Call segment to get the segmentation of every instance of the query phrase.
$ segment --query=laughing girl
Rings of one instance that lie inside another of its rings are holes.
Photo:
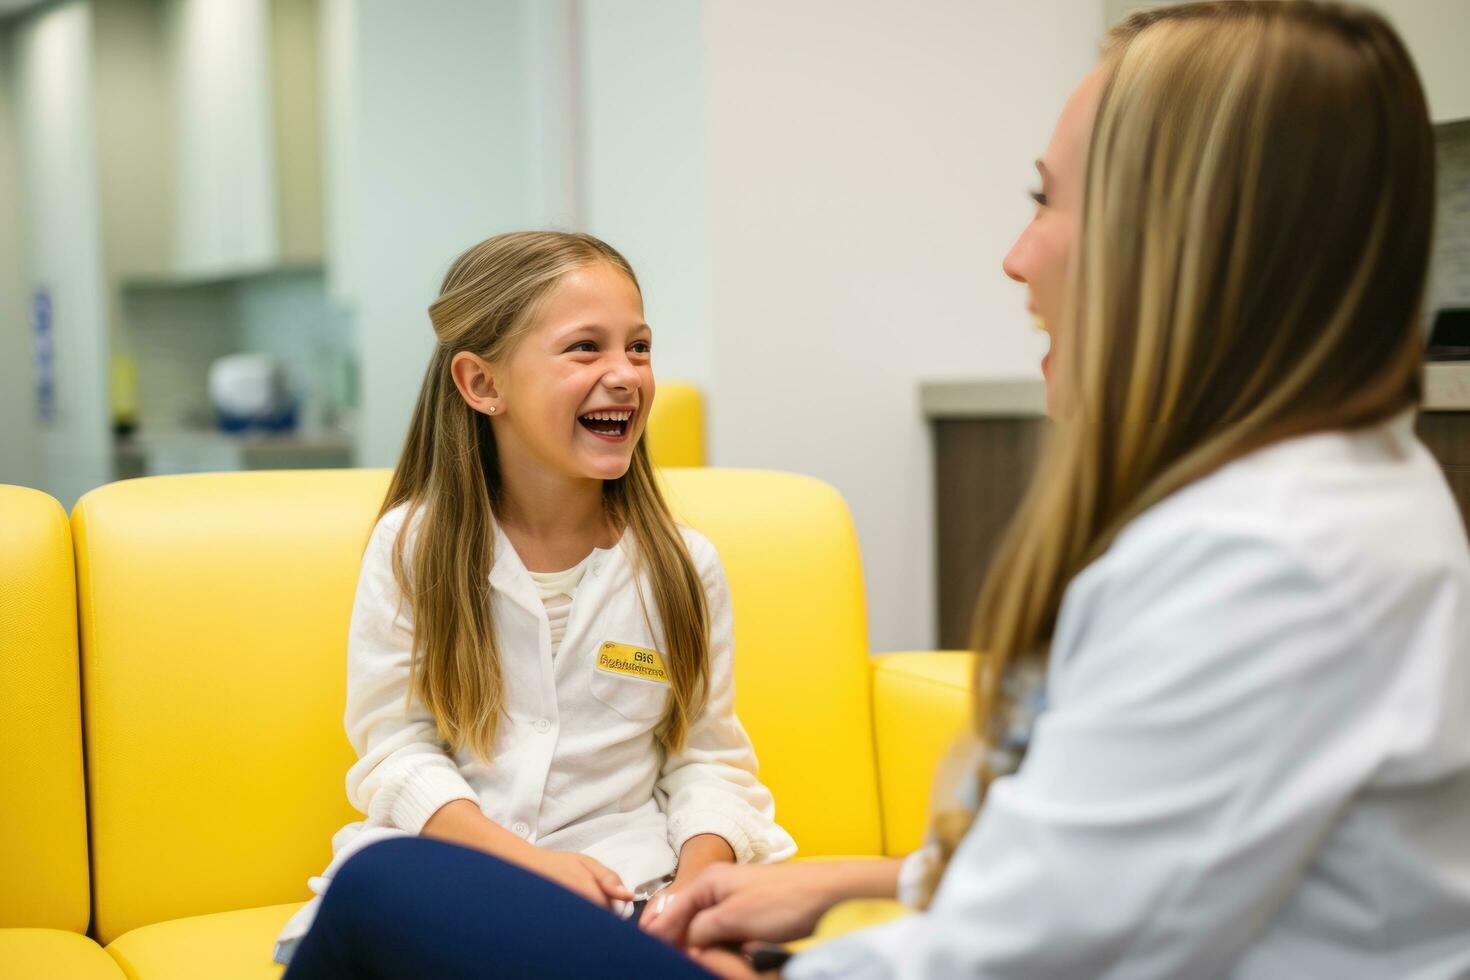
[[[349,639],[346,730],[359,759],[346,776],[350,801],[367,816],[336,834],[332,867],[311,885],[320,895],[347,857],[383,837],[418,835],[477,849],[536,873],[600,905],[621,910],[659,894],[642,913],[646,921],[699,870],[714,862],[770,862],[788,859],[796,845],[773,820],[773,797],[757,778],[753,749],[733,710],[732,603],[714,546],[697,532],[676,525],[653,477],[642,436],[654,394],[651,329],[644,321],[640,287],[626,259],[589,235],[513,232],[481,242],[456,259],[429,311],[437,340],[396,471],[362,562]],[[310,924],[318,898],[288,923],[276,951],[284,963]]]

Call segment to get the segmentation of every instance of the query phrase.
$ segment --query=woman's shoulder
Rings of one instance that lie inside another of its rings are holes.
[[[1470,568],[1470,555],[1460,514],[1438,465],[1413,434],[1411,417],[1401,416],[1380,425],[1354,431],[1333,431],[1289,439],[1241,458],[1157,504],[1120,532],[1113,550],[1145,558],[1176,547],[1187,537],[1222,547],[1255,542],[1284,553],[1328,575],[1337,575],[1353,563],[1368,563],[1400,575],[1415,569]]]
[[[1127,619],[1200,589],[1228,605],[1227,598],[1273,604],[1281,594],[1310,595],[1319,614],[1330,607],[1348,614],[1386,592],[1416,591],[1428,595],[1447,583],[1470,595],[1470,554],[1459,513],[1441,472],[1401,419],[1360,432],[1330,432],[1289,440],[1249,455],[1192,484],[1144,512],[1120,532],[1108,550],[1073,581],[1074,606],[1090,606]]]

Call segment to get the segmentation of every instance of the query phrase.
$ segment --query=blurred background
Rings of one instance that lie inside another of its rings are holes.
[[[1106,27],[1140,4],[1116,0],[150,0],[0,0],[0,481],[39,487],[69,506],[91,487],[133,475],[243,468],[393,465],[432,342],[425,310],[454,255],[491,234],[522,228],[587,229],[626,253],[642,279],[660,379],[689,381],[704,393],[710,463],[803,471],[835,484],[852,506],[866,560],[873,649],[929,648],[942,630],[935,596],[946,530],[935,514],[948,484],[935,458],[939,424],[967,412],[1036,416],[1043,338],[1030,329],[1022,289],[1002,276],[1001,259],[1030,216],[1034,169],[1065,97],[1091,66]],[[1441,149],[1440,217],[1428,313],[1470,306],[1470,0],[1383,0],[1426,78]],[[992,462],[1002,478],[1024,477],[999,453]],[[972,450],[970,470],[993,464]]]

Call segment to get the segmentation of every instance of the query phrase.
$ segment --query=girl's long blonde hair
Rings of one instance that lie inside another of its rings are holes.
[[[1420,313],[1433,221],[1434,145],[1422,88],[1402,42],[1378,15],[1345,6],[1308,2],[1230,0],[1151,10],[1131,17],[1109,34],[1101,67],[1105,82],[1090,142],[1082,222],[1054,375],[1067,413],[1053,428],[1036,475],[989,569],[977,605],[972,645],[977,651],[975,733],[993,746],[1013,709],[1003,680],[1027,661],[1044,665],[1064,592],[1077,573],[1103,553],[1123,526],[1166,497],[1252,451],[1297,435],[1370,426],[1416,405],[1420,396]],[[936,813],[935,835],[949,854],[973,817],[973,811]],[[982,765],[980,796],[994,773]]]
[[[610,264],[638,283],[631,266],[614,248],[589,235],[548,232],[520,232],[495,236],[467,250],[452,264],[428,313],[438,341],[427,370],[402,451],[379,516],[404,503],[409,510],[394,547],[394,574],[413,614],[412,691],[432,714],[445,741],[456,751],[466,747],[483,760],[490,758],[504,704],[501,656],[490,600],[490,572],[494,562],[494,521],[502,505],[503,490],[493,430],[487,417],[471,408],[459,393],[450,372],[453,355],[465,350],[495,362],[508,356],[532,326],[542,302],[565,274],[596,263]],[[701,579],[655,480],[644,442],[640,438],[625,476],[604,482],[604,501],[610,526],[632,536],[635,578],[646,569],[662,628],[662,647],[672,695],[656,735],[667,749],[679,748],[708,691],[708,611]]]

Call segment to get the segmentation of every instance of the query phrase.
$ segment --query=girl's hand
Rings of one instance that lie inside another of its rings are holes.
[[[536,849],[522,863],[527,869],[562,886],[601,907],[608,908],[613,900],[632,901],[633,895],[616,874],[592,858],[579,853]]]
[[[753,940],[780,942],[803,938],[811,934],[822,915],[844,896],[838,864],[790,864],[765,866],[713,864],[666,902],[661,911],[645,926],[647,932],[673,944],[702,948],[717,944]]]

